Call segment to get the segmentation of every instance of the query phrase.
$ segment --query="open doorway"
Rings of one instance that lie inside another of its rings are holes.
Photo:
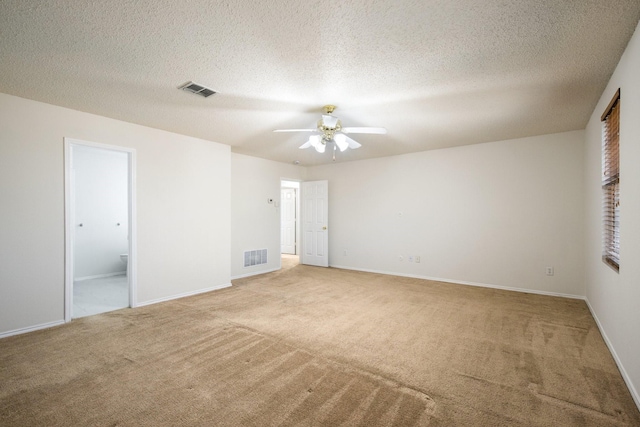
[[[299,238],[300,232],[299,228],[298,215],[300,211],[299,200],[300,183],[295,181],[281,180],[281,194],[280,205],[281,227],[281,246],[282,268],[289,268],[299,263]]]
[[[127,148],[92,143],[65,138],[65,249],[66,253],[65,278],[65,320],[82,317],[134,306],[135,257],[134,190],[133,182],[135,159],[135,151]]]

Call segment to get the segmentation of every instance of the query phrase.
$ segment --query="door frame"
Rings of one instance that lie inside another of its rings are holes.
[[[137,307],[137,245],[136,202],[136,150],[132,148],[105,144],[64,137],[64,204],[65,226],[65,266],[64,319],[65,323],[71,321],[73,297],[74,259],[74,232],[75,216],[74,212],[75,206],[75,197],[72,184],[72,151],[74,146],[83,146],[127,153],[128,161],[128,216],[129,230],[127,275],[129,291],[129,307]]]
[[[295,223],[295,232],[296,236],[295,241],[295,255],[300,256],[301,246],[301,231],[300,227],[301,205],[300,201],[301,185],[302,181],[294,179],[282,178],[280,180],[280,190],[287,188],[291,188],[296,190],[295,193],[296,200],[295,201],[296,216]],[[280,239],[279,238],[280,247],[280,255],[282,254],[281,250],[282,244],[281,232],[279,233]],[[279,207],[280,213],[280,217],[282,213],[282,200],[280,200]],[[284,184],[288,182],[297,184],[297,187],[292,185],[291,186]],[[282,227],[280,220],[280,232]],[[280,193],[281,196],[281,190]]]

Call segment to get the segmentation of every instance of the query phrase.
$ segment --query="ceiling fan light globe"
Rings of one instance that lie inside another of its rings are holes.
[[[315,148],[318,153],[324,153],[325,151],[326,145],[321,143],[319,143],[315,145]]]
[[[322,136],[318,135],[311,135],[307,141],[302,145],[298,148],[301,149],[305,149],[311,147],[316,147],[316,146],[320,141]]]
[[[311,137],[310,135],[309,141],[311,145],[311,146],[315,147],[321,143],[322,136],[320,135],[312,135]]]
[[[323,125],[329,128],[335,128],[338,122],[338,118],[334,116],[328,115],[323,115],[322,118]]]
[[[349,148],[354,149],[361,147],[361,144],[351,138],[347,136],[345,136],[345,140],[349,147]]]
[[[345,151],[348,147],[349,145],[344,134],[336,134],[334,138],[334,140],[341,152]]]

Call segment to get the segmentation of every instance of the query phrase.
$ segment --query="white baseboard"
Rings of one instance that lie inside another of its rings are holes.
[[[0,339],[5,338],[11,336],[18,335],[35,331],[49,328],[65,324],[64,320],[58,320],[60,321],[55,321],[37,325],[18,329],[6,332],[0,333]]]
[[[358,271],[381,274],[420,279],[434,281],[480,287],[504,290],[535,294],[584,300],[584,296],[570,294],[566,294],[546,291],[527,289],[481,283],[455,280],[417,275],[383,271],[342,266],[338,265],[330,265],[330,267],[335,268]]]
[[[262,271],[257,271],[231,277],[231,280],[233,280],[254,276],[269,273],[280,270],[282,268],[280,267],[276,267],[278,268],[274,268]]]
[[[89,276],[85,276],[77,278],[74,278],[74,282],[102,278],[117,276],[122,275],[126,275],[126,269],[125,271],[109,273],[102,274]]]
[[[635,387],[633,383],[616,352],[601,323],[596,314],[587,297],[585,300],[590,311],[607,346],[614,359],[619,370],[639,410],[640,410],[640,395]]]
[[[226,283],[224,284],[215,286],[207,288],[175,295],[137,303],[135,307],[140,307],[168,301],[182,298],[200,294],[217,290],[233,286],[231,283]]]

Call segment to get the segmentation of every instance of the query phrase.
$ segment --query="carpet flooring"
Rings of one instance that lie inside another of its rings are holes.
[[[298,265],[289,257],[280,271],[233,281],[231,288],[134,309],[125,309],[79,319],[66,325],[0,340],[0,426],[486,426],[640,426],[640,414],[587,308],[583,301],[350,271]]]

